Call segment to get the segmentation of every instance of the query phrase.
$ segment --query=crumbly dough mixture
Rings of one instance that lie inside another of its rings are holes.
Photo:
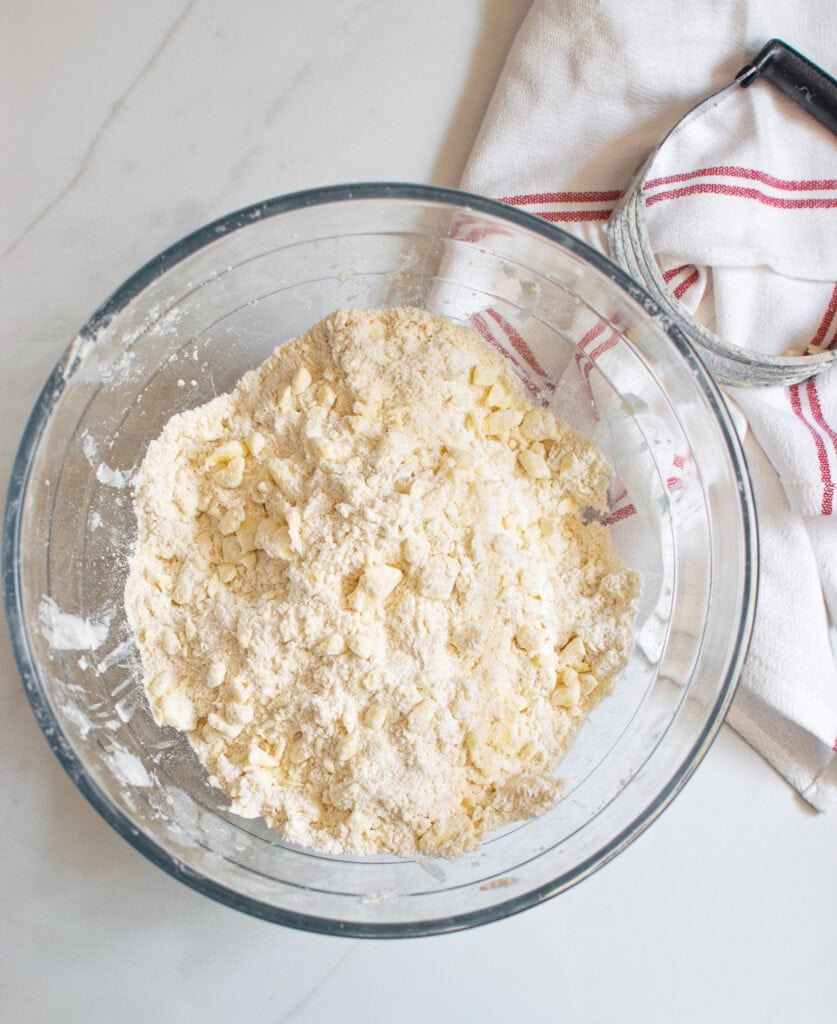
[[[581,517],[582,509],[605,510],[609,470],[595,447],[530,400],[506,361],[468,330],[413,308],[374,311],[339,310],[242,378],[234,391],[172,418],[143,461],[135,490],[139,534],[126,591],[126,608],[142,654],[144,685],[156,720],[186,733],[197,755],[240,816],[262,816],[292,842],[330,852],[457,855],[476,846],[488,830],[547,810],[561,787],[552,770],[586,712],[605,694],[628,656],[639,579],[618,560],[604,526]]]

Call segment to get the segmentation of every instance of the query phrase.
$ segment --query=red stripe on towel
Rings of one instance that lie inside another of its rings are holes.
[[[496,233],[494,228],[482,227],[476,227],[471,229],[465,234],[461,236],[452,236],[456,239],[470,244],[476,244],[482,241],[489,236]]]
[[[806,392],[810,408],[815,421],[820,428],[824,431],[831,441],[837,455],[837,433],[826,420],[824,416],[818,394],[816,381],[814,377],[807,379],[806,386]]]
[[[790,191],[832,190],[837,189],[837,179],[824,179],[792,180],[778,178],[758,170],[736,166],[715,166],[649,180],[644,183],[644,188],[649,188],[686,181],[705,176],[719,176],[739,178],[757,181],[774,188]]]
[[[592,362],[594,362],[602,355],[614,347],[618,343],[619,337],[618,333],[615,329],[611,334],[608,339],[591,352],[589,357]]]
[[[697,194],[716,194],[729,197],[753,199],[764,205],[785,209],[837,209],[837,199],[825,198],[787,199],[771,196],[756,189],[712,183],[701,183],[659,193],[646,197],[646,206],[650,206],[664,200],[684,197]]]
[[[612,209],[604,209],[602,210],[586,210],[552,211],[536,212],[536,215],[547,221],[552,223],[556,222],[565,223],[599,221],[606,221],[611,217]]]
[[[499,312],[492,308],[488,308],[486,313],[494,319],[506,334],[512,347],[516,351],[532,370],[542,377],[547,376],[534,354],[525,340],[513,326]]]
[[[831,474],[827,450],[820,434],[804,415],[799,394],[799,384],[794,384],[789,387],[790,404],[795,415],[806,427],[811,435],[815,445],[823,489],[823,496],[821,506],[821,515],[831,515],[833,508],[833,498],[835,487]]]
[[[637,513],[633,504],[629,504],[619,509],[613,511],[602,520],[602,524],[606,526],[610,526],[627,518]]]
[[[604,331],[606,326],[606,321],[599,321],[599,323],[589,330],[578,343],[578,347],[583,350],[586,346],[588,344]]]
[[[699,279],[699,273],[696,268],[691,275],[685,279],[674,289],[673,294],[675,298],[679,300]]]
[[[822,321],[811,343],[815,345],[821,345],[832,323],[837,312],[837,285],[836,283]],[[833,337],[828,347],[830,348],[834,341]]]
[[[582,368],[582,372],[588,392],[591,398],[593,397],[589,385],[589,380],[592,369],[598,359],[618,343],[619,337],[617,330],[613,330],[607,339],[595,348],[589,355]],[[578,363],[580,358],[577,354],[576,358]]]
[[[505,197],[500,201],[514,206],[550,203],[566,203],[570,202],[577,203],[615,201],[621,198],[622,192],[614,190],[606,191],[575,191],[532,193]]]
[[[474,314],[469,318],[472,324],[484,340],[508,359],[509,354],[495,338],[481,314]]]

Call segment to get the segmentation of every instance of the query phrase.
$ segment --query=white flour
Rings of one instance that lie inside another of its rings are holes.
[[[604,695],[628,656],[638,580],[617,559],[602,525],[582,522],[580,507],[604,510],[608,470],[593,445],[532,404],[505,362],[471,332],[414,309],[381,311],[339,310],[244,377],[233,392],[173,418],[149,449],[135,485],[139,536],[126,591],[126,608],[143,656],[145,686],[156,720],[184,731],[214,782],[233,798],[232,810],[246,817],[262,816],[292,842],[332,852],[456,855],[477,845],[486,830],[546,811],[559,791],[553,768],[586,712]]]
[[[104,485],[119,489],[125,487],[126,483],[126,479],[125,475],[122,471],[113,469],[104,463],[100,463],[96,472],[96,479]]]
[[[55,650],[95,650],[103,644],[109,632],[109,622],[87,619],[62,611],[53,599],[43,595],[38,608],[40,632]]]

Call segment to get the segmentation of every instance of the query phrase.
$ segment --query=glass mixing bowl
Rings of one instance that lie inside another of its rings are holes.
[[[754,606],[756,551],[754,512],[744,458],[722,398],[691,348],[639,287],[602,256],[543,220],[486,199],[419,185],[367,185],[322,189],[274,199],[231,215],[191,235],[146,265],[94,314],[57,365],[35,406],[13,469],[3,540],[5,600],[20,674],[41,728],[72,779],[105,820],[148,858],[195,889],[241,910],[290,926],[347,935],[404,937],[472,926],[522,910],[575,884],[618,853],[662,811],[700,761],[725,717],[746,652]],[[414,305],[471,325],[504,353],[535,394],[600,446],[614,471],[609,518],[617,548],[643,580],[634,651],[612,694],[592,713],[558,771],[565,783],[561,799],[546,815],[491,834],[478,850],[455,859],[326,856],[290,845],[262,823],[230,815],[224,796],[210,787],[184,736],[154,724],[142,695],[138,658],[122,605],[127,560],[136,532],[129,482],[145,451],[171,415],[231,388],[242,373],[335,308]]]

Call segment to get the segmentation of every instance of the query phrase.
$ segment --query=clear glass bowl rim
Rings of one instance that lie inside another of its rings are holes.
[[[758,581],[758,534],[754,500],[745,456],[718,388],[690,342],[665,316],[649,294],[606,256],[560,228],[532,214],[499,201],[458,190],[411,183],[367,182],[313,188],[267,199],[229,213],[177,241],[137,270],[95,311],[79,332],[80,339],[93,337],[152,282],[184,259],[225,235],[262,220],[308,207],[354,200],[409,200],[442,204],[496,217],[542,235],[596,268],[654,318],[689,366],[716,416],[735,469],[744,536],[743,606],[728,670],[708,719],[681,767],[639,816],[602,850],[550,882],[514,898],[477,911],[409,923],[373,924],[341,921],[289,911],[243,895],[190,869],[139,831],[90,778],[73,751],[49,705],[28,650],[21,607],[19,545],[21,512],[30,469],[44,427],[72,372],[78,340],[71,342],[42,388],[23,433],[10,478],[3,525],[2,548],[4,604],[17,668],[28,700],[47,742],[79,791],[116,832],[155,865],[205,896],[255,917],[292,928],[324,934],[368,938],[411,938],[461,930],[505,918],[543,902],[592,874],[638,837],[679,793],[709,749],[724,720],[735,693],[752,632]]]

